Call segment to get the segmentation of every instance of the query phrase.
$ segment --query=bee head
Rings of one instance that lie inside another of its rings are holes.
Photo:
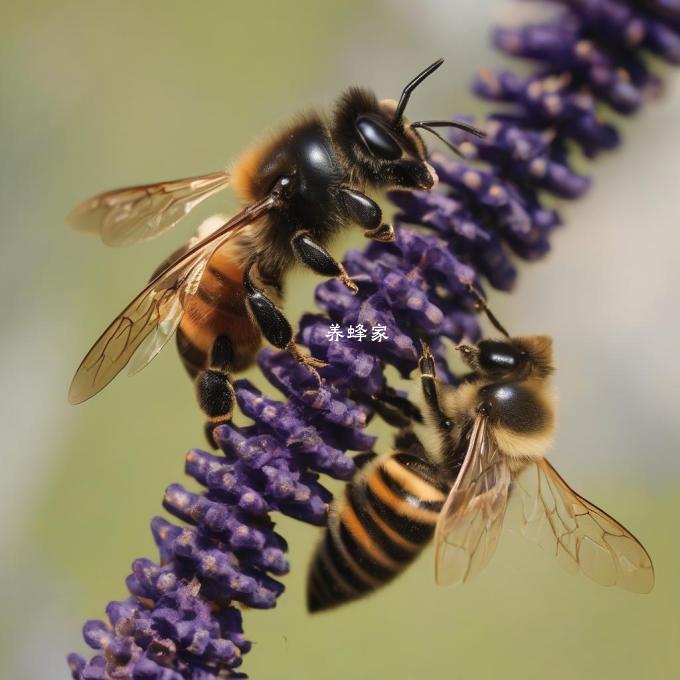
[[[332,128],[333,137],[343,153],[352,178],[358,183],[381,187],[394,186],[408,189],[429,190],[437,184],[437,176],[434,170],[426,161],[427,149],[418,131],[422,129],[434,135],[459,155],[459,151],[438,133],[434,128],[443,127],[455,127],[481,137],[484,133],[470,125],[456,121],[419,121],[411,123],[405,118],[404,113],[412,93],[422,82],[443,64],[444,59],[439,59],[420,73],[405,86],[398,102],[391,100],[378,100],[373,92],[359,88],[351,88],[342,95],[337,105]]]
[[[523,337],[496,340],[488,339],[481,340],[476,346],[463,345],[458,347],[466,364],[473,370],[493,380],[514,379],[523,379],[531,376],[541,378],[545,378],[553,372],[552,355],[552,339],[547,336],[527,336]]]
[[[365,184],[377,187],[397,186],[407,189],[430,190],[437,182],[436,172],[426,161],[427,149],[417,129],[425,129],[440,137],[432,128],[447,125],[475,130],[468,125],[441,121],[420,121],[412,124],[405,118],[404,113],[411,95],[418,85],[442,65],[444,59],[439,59],[420,73],[405,86],[398,103],[394,100],[378,100],[373,92],[360,88],[351,88],[341,96],[337,104],[332,125],[332,135],[343,155],[352,179],[359,185]]]
[[[379,101],[372,91],[355,87],[348,90],[341,96],[336,106],[332,128],[333,138],[343,157],[352,182],[359,186],[367,185],[375,188],[398,187],[428,191],[437,183],[436,173],[426,161],[426,148],[418,133],[410,127],[393,123],[397,105],[394,100]]]

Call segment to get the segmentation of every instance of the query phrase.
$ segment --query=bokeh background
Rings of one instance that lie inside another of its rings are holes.
[[[112,250],[64,228],[64,215],[76,203],[95,192],[127,184],[199,174],[221,168],[258,134],[301,108],[327,107],[340,89],[356,81],[394,98],[408,78],[441,54],[447,65],[419,91],[408,109],[412,118],[484,111],[466,87],[476,68],[501,62],[486,40],[491,24],[539,14],[540,5],[467,0],[296,2],[4,2],[0,32],[0,205],[2,209],[0,377],[2,381],[0,501],[0,678],[66,678],[65,653],[86,650],[79,630],[84,619],[101,617],[107,600],[126,596],[123,581],[133,557],[156,555],[147,526],[167,484],[182,479],[184,451],[204,441],[192,390],[172,346],[134,380],[120,378],[95,399],[74,410],[65,397],[72,372],[94,339],[167,253],[189,236],[190,224],[160,241],[125,250]],[[292,571],[276,610],[245,614],[246,635],[256,642],[243,667],[255,678],[385,678],[446,677],[491,678],[670,678],[680,669],[680,594],[678,408],[680,326],[677,314],[679,266],[680,77],[669,72],[665,96],[623,127],[625,147],[598,160],[592,172],[596,186],[586,198],[564,208],[567,225],[554,236],[554,253],[540,263],[525,266],[513,295],[491,295],[497,313],[513,332],[547,332],[556,338],[561,425],[553,461],[575,488],[610,511],[643,539],[656,564],[658,586],[650,596],[634,596],[567,576],[539,549],[508,531],[489,570],[473,584],[457,590],[438,590],[433,583],[432,549],[394,585],[364,602],[313,619],[304,612],[304,573],[318,530],[282,518],[280,528],[289,540]],[[311,305],[315,278],[295,273],[287,307],[293,319]],[[232,209],[233,200],[214,198],[204,212]],[[335,245],[337,253],[361,241],[355,233]]]

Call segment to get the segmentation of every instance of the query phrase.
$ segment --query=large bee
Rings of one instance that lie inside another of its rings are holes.
[[[518,501],[524,535],[548,549],[570,573],[580,571],[600,584],[645,594],[653,588],[654,572],[650,557],[638,540],[617,521],[571,489],[545,457],[553,441],[555,428],[555,398],[549,382],[553,372],[552,339],[546,336],[510,337],[476,293],[477,300],[504,339],[484,339],[475,346],[463,345],[457,348],[472,371],[457,388],[436,381],[434,360],[426,346],[419,362],[426,423],[439,436],[439,451],[430,455],[412,436],[410,446],[381,457],[364,453],[363,465],[355,479],[346,488],[343,498],[331,508],[328,529],[313,558],[308,578],[308,607],[311,612],[326,609],[368,594],[400,573],[421,551],[434,535],[436,548],[435,577],[439,585],[463,583],[477,576],[495,553],[509,500]]]
[[[68,220],[78,230],[99,235],[106,244],[116,246],[146,241],[167,231],[204,200],[231,184],[247,207],[209,234],[200,233],[159,267],[143,291],[114,319],[80,364],[70,387],[69,401],[77,405],[101,391],[133,358],[132,370],[144,368],[177,330],[177,346],[189,374],[195,379],[199,403],[208,418],[206,429],[210,440],[213,427],[231,418],[235,396],[228,376],[251,365],[264,336],[275,347],[286,350],[312,371],[325,364],[299,351],[291,326],[280,310],[285,274],[297,261],[322,276],[338,278],[354,292],[357,286],[325,248],[332,236],[351,222],[362,226],[366,237],[380,241],[394,240],[393,226],[383,223],[381,208],[364,191],[397,187],[429,191],[437,183],[436,173],[426,161],[426,148],[417,129],[425,129],[441,139],[435,127],[453,126],[477,135],[483,133],[464,123],[452,121],[408,121],[403,115],[413,90],[444,62],[440,59],[421,72],[405,87],[398,103],[391,100],[378,101],[373,91],[351,87],[339,99],[330,119],[315,113],[301,117],[267,141],[246,152],[229,171],[107,192],[85,202],[71,213]]]

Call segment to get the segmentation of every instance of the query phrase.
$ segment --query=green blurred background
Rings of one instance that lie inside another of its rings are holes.
[[[79,631],[83,620],[102,616],[107,600],[126,596],[123,581],[135,556],[156,556],[147,526],[168,483],[182,480],[184,451],[204,443],[192,390],[172,347],[134,380],[119,379],[95,399],[76,409],[66,406],[66,391],[73,371],[95,337],[138,289],[159,261],[191,233],[191,224],[158,242],[124,250],[112,250],[64,228],[64,216],[74,204],[95,192],[127,184],[199,174],[221,168],[262,131],[302,108],[327,107],[340,89],[355,82],[375,88],[380,96],[396,97],[406,80],[441,54],[447,65],[419,91],[408,109],[413,118],[484,110],[465,89],[475,68],[502,62],[487,46],[491,23],[539,14],[540,6],[467,0],[396,2],[3,2],[0,42],[2,261],[2,409],[0,678],[66,678],[65,653],[86,650]],[[282,518],[279,526],[290,542],[291,575],[286,578],[287,591],[275,611],[245,613],[246,635],[256,642],[243,667],[255,678],[660,678],[676,677],[680,666],[678,446],[678,201],[680,80],[673,76],[664,97],[631,124],[624,122],[625,150],[597,161],[595,189],[586,199],[563,209],[569,227],[554,236],[555,252],[543,262],[525,266],[515,294],[492,296],[498,314],[513,332],[547,332],[556,337],[561,428],[553,461],[574,487],[615,515],[643,539],[657,566],[657,587],[650,596],[634,596],[567,576],[539,549],[508,531],[491,566],[475,583],[460,589],[438,590],[433,583],[432,550],[391,587],[364,602],[314,618],[304,612],[304,573],[318,530]],[[287,307],[293,319],[311,306],[314,278],[296,272]],[[202,212],[233,209],[233,200],[219,197]],[[355,234],[336,244],[337,253],[358,242]]]

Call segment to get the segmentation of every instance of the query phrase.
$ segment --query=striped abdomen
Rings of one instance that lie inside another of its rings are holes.
[[[370,464],[346,488],[344,498],[334,505],[326,532],[313,558],[308,577],[308,610],[315,612],[361,597],[386,583],[398,574],[417,556],[432,537],[437,519],[450,487],[435,467],[414,455],[398,452],[380,458]]]
[[[243,286],[243,268],[242,259],[234,240],[226,244],[215,253],[208,264],[196,294],[187,301],[185,312],[177,332],[178,349],[190,374],[195,377],[198,372],[208,367],[214,341],[220,336],[228,338],[233,353],[228,370],[239,371],[251,365],[261,342],[261,333],[247,311],[245,290]]]

